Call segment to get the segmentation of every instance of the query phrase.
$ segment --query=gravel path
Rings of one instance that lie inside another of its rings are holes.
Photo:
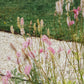
[[[5,74],[6,71],[9,70],[14,70],[12,69],[17,68],[17,65],[15,56],[16,56],[14,51],[11,49],[10,44],[10,43],[14,43],[13,44],[19,52],[21,48],[20,42],[21,43],[25,40],[19,35],[14,35],[10,33],[2,32],[0,30],[0,71]],[[60,47],[61,47],[66,51],[69,49],[68,44],[72,50],[76,48],[74,48],[74,43],[70,42],[60,41],[51,39],[52,45],[52,46],[55,50],[57,52],[59,48]],[[39,49],[39,44],[38,46],[39,40],[39,38],[32,37],[34,49],[35,50]],[[65,53],[63,50],[61,53],[60,59],[58,60],[61,66],[62,68],[63,66],[63,65],[65,62]],[[80,54],[84,51],[84,46],[81,51],[80,49],[80,44],[76,44],[78,45],[78,47]],[[65,70],[67,71],[66,75],[68,73],[67,69],[68,70],[70,69],[68,68]],[[12,60],[8,60],[9,56],[11,59]],[[68,55],[71,56],[71,55],[72,54]],[[2,84],[1,82],[0,84]]]

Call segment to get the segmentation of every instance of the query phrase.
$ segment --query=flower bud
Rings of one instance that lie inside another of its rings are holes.
[[[35,32],[36,30],[36,23],[35,22],[33,27]]]
[[[39,24],[39,19],[37,19],[37,23],[39,26],[40,22]]]
[[[38,32],[40,32],[41,31],[40,24],[38,26]]]
[[[65,8],[67,10],[65,11],[70,11],[70,3],[68,3]]]
[[[13,35],[14,33],[14,31],[13,26],[10,26],[10,30]]]
[[[63,10],[62,6],[61,1],[57,1],[56,4],[56,12],[61,15],[63,14]]]
[[[20,17],[17,17],[17,25],[19,29],[20,27]]]
[[[42,28],[43,26],[43,22],[44,24],[43,20],[42,18],[40,22]]]
[[[20,22],[21,26],[24,26],[24,18],[22,17]]]
[[[49,27],[47,30],[47,34],[49,37],[50,34]]]

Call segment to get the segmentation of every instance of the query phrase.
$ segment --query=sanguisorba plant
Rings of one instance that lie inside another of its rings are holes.
[[[20,34],[23,36],[24,40],[24,42],[20,45],[22,45],[21,52],[20,52],[16,49],[12,43],[11,44],[12,49],[15,51],[16,55],[16,57],[18,68],[13,71],[7,71],[6,74],[0,74],[2,76],[2,80],[3,84],[7,84],[12,83],[19,84],[84,84],[84,67],[82,68],[81,69],[80,63],[82,58],[84,62],[84,54],[80,54],[79,50],[77,44],[78,46],[77,39],[77,32],[72,36],[75,41],[74,43],[75,47],[74,51],[68,44],[67,44],[69,48],[67,51],[65,50],[60,46],[57,52],[56,51],[52,46],[52,43],[49,38],[50,36],[50,31],[48,27],[47,31],[47,35],[42,35],[42,30],[44,26],[44,24],[43,20],[39,21],[39,19],[37,19],[37,23],[34,23],[33,27],[34,31],[33,31],[36,36],[37,36],[37,33],[39,33],[40,37],[38,40],[36,37],[35,42],[33,42],[32,37],[30,37],[25,36],[24,23],[24,18],[22,17],[23,18],[18,17],[17,20],[17,25],[20,30]],[[75,32],[77,28],[78,19],[80,19],[79,17],[80,11],[82,14],[83,19],[84,17],[84,8],[79,7],[76,9],[70,10],[70,3],[74,2],[73,1],[73,0],[70,1],[66,0],[66,8],[65,6],[67,13],[67,21],[66,21],[70,31],[72,32],[71,29],[73,24],[77,26],[75,26]],[[56,2],[56,14],[59,14],[59,18],[63,13],[63,0],[61,0]],[[64,62],[61,59],[61,53],[62,51],[65,52],[64,57]],[[68,76],[66,79],[65,75],[67,66],[69,67],[68,74],[67,72]],[[70,18],[69,13],[70,13],[73,12],[74,16],[74,20]],[[12,34],[14,34],[14,30],[12,25],[10,28]],[[83,39],[81,39],[81,49],[84,44],[82,44]],[[20,58],[22,55],[23,59],[24,62],[22,62]],[[72,78],[71,74],[75,75],[74,76],[73,80],[70,79]],[[38,41],[38,45],[35,45],[36,40]],[[30,27],[32,23],[33,24],[31,20],[30,25]],[[35,46],[37,46],[36,49],[35,51]],[[30,34],[26,34],[28,35],[30,36]],[[63,66],[61,63],[63,62]],[[80,27],[83,28],[83,26]],[[70,55],[71,52],[71,57]],[[73,70],[73,74],[72,72]],[[59,19],[60,21],[60,18]],[[60,26],[60,23],[59,24]],[[65,44],[64,45],[65,47]],[[83,64],[84,66],[84,63]]]

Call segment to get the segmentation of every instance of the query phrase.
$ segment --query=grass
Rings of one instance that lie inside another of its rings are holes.
[[[53,38],[61,40],[72,41],[71,34],[69,30],[66,22],[66,17],[65,19],[66,15],[65,14],[63,15],[62,16],[61,20],[60,20],[62,24],[60,27],[58,21],[58,16],[55,17],[54,15],[55,9],[55,2],[58,0],[52,0],[54,1],[50,0],[0,0],[0,30],[6,31],[10,31],[10,26],[13,25],[15,30],[15,32],[19,33],[19,29],[17,27],[17,19],[18,15],[20,17],[24,17],[25,23],[25,31],[31,34],[32,36],[33,32],[32,27],[30,30],[29,27],[30,20],[34,21],[33,22],[33,23],[37,21],[37,19],[41,20],[42,18],[44,21],[43,35],[44,33],[45,35],[48,27],[50,30],[50,34]],[[75,7],[79,6],[80,2],[79,4],[80,0],[78,0],[73,4]],[[75,29],[74,25],[72,28],[73,28],[72,30],[74,31],[75,30],[74,27]],[[80,20],[78,24],[79,26],[80,27],[81,23],[80,25]],[[79,27],[77,31],[79,32],[80,29]],[[64,13],[66,13],[65,11],[64,9]]]

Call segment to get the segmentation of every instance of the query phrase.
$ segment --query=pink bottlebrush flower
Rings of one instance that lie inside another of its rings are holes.
[[[68,54],[72,51],[69,49],[67,53]]]
[[[25,70],[24,71],[26,75],[29,75],[31,70],[31,65],[27,65],[26,67],[25,65]]]
[[[22,53],[18,52],[16,53],[17,57],[20,57],[22,55],[20,54]]]
[[[45,41],[50,39],[45,35],[42,36],[42,41]]]
[[[24,18],[22,16],[20,23],[23,27],[24,24]]]
[[[5,76],[3,77],[2,78],[2,83],[4,84],[8,84],[8,78],[9,77]]]
[[[74,14],[78,15],[79,13],[77,9],[73,9]]]
[[[48,50],[49,50],[54,54],[55,54],[55,50],[51,47],[49,47]]]
[[[42,36],[42,41],[49,45],[51,45],[51,40],[50,42],[49,38],[45,35]]]
[[[44,52],[43,51],[43,49],[40,49],[40,53]]]
[[[57,50],[58,54],[62,51],[64,50],[60,47],[59,46],[58,52]]]
[[[56,4],[56,11],[57,13],[62,15],[63,13],[63,9],[61,1],[57,1]]]
[[[82,10],[81,9],[79,6],[77,9],[73,9],[74,15],[75,20],[78,16],[80,14],[78,13]]]
[[[74,21],[70,21],[68,25],[69,26],[73,25],[74,23]]]
[[[12,72],[8,71],[7,70],[6,75],[8,78],[11,78],[11,73]]]

